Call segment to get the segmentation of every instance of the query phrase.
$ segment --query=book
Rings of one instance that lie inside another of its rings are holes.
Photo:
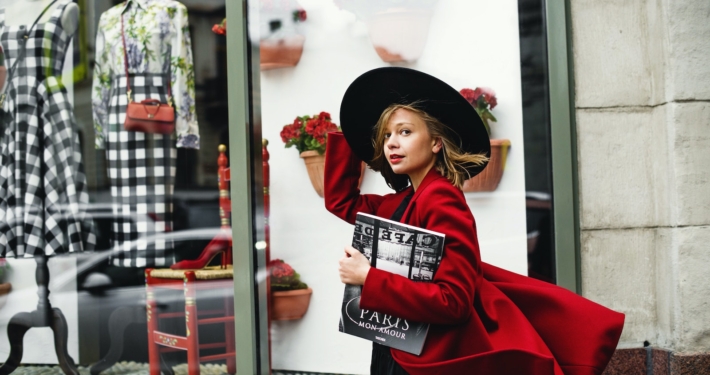
[[[352,246],[362,252],[373,267],[403,276],[418,282],[431,282],[440,264],[442,258],[445,238],[444,234],[362,213],[357,213],[352,242]],[[346,285],[341,311],[339,331],[417,355],[421,353],[430,324],[411,321],[373,311],[361,310],[359,306],[362,286]]]

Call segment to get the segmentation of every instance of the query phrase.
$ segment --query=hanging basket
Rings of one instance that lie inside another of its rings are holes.
[[[405,9],[397,8],[378,13],[371,19],[368,25],[370,39],[377,53],[382,60],[389,63],[400,62],[412,62],[417,60],[421,55],[426,44],[432,14],[432,10],[416,9]]]
[[[260,42],[260,68],[262,71],[288,67],[293,67],[297,65],[300,60],[303,50],[303,46],[305,42],[305,36],[297,34],[273,41],[269,40],[264,40]]]
[[[311,183],[317,194],[322,198],[324,195],[324,177],[325,155],[321,155],[316,151],[309,151],[301,152],[300,157],[303,159],[306,166]],[[361,165],[361,173],[358,184],[358,188],[360,186],[363,180],[365,172],[365,164],[364,161]]]
[[[496,190],[502,177],[504,170],[508,153],[511,143],[509,139],[491,139],[491,155],[489,163],[481,173],[465,181],[462,190],[465,192],[488,192]]]
[[[304,316],[308,309],[312,293],[312,289],[310,287],[306,289],[287,291],[277,291],[271,293],[271,320],[294,320],[302,318]]]

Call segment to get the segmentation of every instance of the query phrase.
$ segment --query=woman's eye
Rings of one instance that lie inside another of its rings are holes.
[[[391,134],[392,133],[386,133],[384,137],[386,138],[390,138]]]
[[[402,129],[400,132],[400,134],[404,135],[408,135],[412,132],[410,130],[406,129]]]

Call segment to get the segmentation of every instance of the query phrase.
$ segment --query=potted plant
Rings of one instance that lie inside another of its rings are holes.
[[[296,66],[300,60],[305,42],[305,37],[299,30],[298,25],[307,19],[307,12],[292,2],[275,7],[267,2],[261,2],[260,16],[264,21],[259,31],[260,38],[259,42],[260,48],[260,67],[262,71],[280,68]],[[212,30],[217,34],[226,35],[226,18],[221,23],[214,25]]]
[[[298,25],[307,20],[307,14],[305,10],[298,8],[289,12],[288,16],[277,13],[262,12],[262,16],[268,15],[271,19],[268,20],[268,31],[263,34],[260,43],[260,67],[262,71],[280,68],[293,67],[297,65],[300,60],[302,54],[305,41],[305,37],[299,30]]]
[[[309,116],[310,115],[296,117],[291,124],[285,125],[280,133],[281,139],[285,144],[285,148],[296,147],[307,168],[309,177],[314,188],[319,196],[323,198],[324,171],[325,157],[324,156],[328,132],[334,131],[338,130],[338,126],[331,121],[330,114],[326,112],[321,112],[317,115]]]
[[[307,312],[313,290],[300,280],[300,275],[288,264],[280,259],[274,259],[269,262],[267,267],[269,276],[271,295],[270,311],[272,320],[293,320],[302,318]]]
[[[421,55],[424,49],[428,35],[429,27],[434,7],[438,0],[411,0],[407,1],[395,0],[364,1],[360,0],[335,0],[336,4],[342,9],[350,11],[367,24],[371,42],[378,55],[383,61],[391,63],[398,62],[412,62],[417,60]]]
[[[0,307],[4,306],[7,300],[7,296],[11,289],[11,284],[8,282],[6,282],[7,276],[10,266],[4,258],[0,258]]]
[[[495,139],[491,137],[491,153],[489,162],[485,169],[479,174],[470,179],[465,182],[462,190],[466,192],[473,192],[494,191],[497,187],[502,177],[507,158],[507,154],[511,144],[509,139]],[[459,91],[474,108],[481,118],[490,138],[491,134],[490,121],[497,122],[497,118],[490,111],[497,106],[497,100],[495,92],[491,89],[486,87],[477,87],[473,90],[467,87]]]

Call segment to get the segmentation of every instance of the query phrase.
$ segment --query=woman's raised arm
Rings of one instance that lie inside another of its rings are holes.
[[[352,151],[341,132],[330,132],[328,136],[326,150],[324,184],[324,192],[325,204],[328,211],[351,224],[355,222],[357,212],[376,214],[377,209],[385,198],[384,196],[369,194],[361,195],[358,185],[361,173],[361,161]]]

